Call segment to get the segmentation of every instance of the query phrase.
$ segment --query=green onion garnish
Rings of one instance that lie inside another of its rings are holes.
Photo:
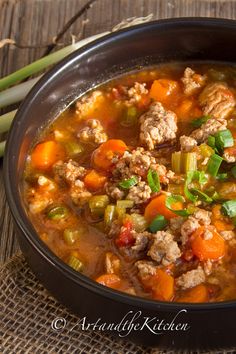
[[[149,169],[147,176],[147,180],[150,188],[151,188],[152,192],[159,192],[161,188],[160,186],[160,182],[158,173],[156,171]]]
[[[157,215],[151,223],[149,227],[149,228],[152,233],[154,233],[158,231],[163,230],[168,224],[168,223],[164,216],[162,215]]]
[[[198,199],[202,201],[207,203],[211,203],[213,201],[211,197],[208,196],[208,195],[196,188],[192,188],[194,189],[191,189],[191,193],[193,193],[196,197],[197,195]]]
[[[165,204],[168,209],[177,215],[182,216],[186,216],[190,215],[190,213],[187,209],[177,210],[173,209],[172,206],[174,203],[179,202],[184,202],[184,198],[180,195],[171,195],[166,198],[166,200]]]
[[[215,137],[210,135],[208,138],[208,145],[217,153],[219,152],[216,146],[216,141]]]
[[[234,178],[236,178],[236,164],[231,170],[231,172]]]
[[[207,182],[207,176],[206,176],[204,171],[189,171],[187,174],[186,181],[185,179],[184,192],[186,197],[193,202],[196,202],[198,198],[198,196],[191,193],[189,189],[188,188],[189,184],[194,180],[197,180],[201,186]]]
[[[218,171],[223,160],[223,158],[216,154],[213,154],[210,158],[208,162],[207,168],[207,172],[211,175],[215,177],[217,176],[218,172]]]
[[[68,215],[69,212],[67,208],[63,206],[54,206],[56,207],[52,207],[47,213],[47,217],[50,219],[55,220],[60,220],[64,218]]]
[[[223,130],[216,133],[215,136],[215,143],[216,147],[220,150],[223,150],[224,148],[231,147],[234,145],[234,140],[230,130],[226,129],[228,130]]]
[[[203,116],[199,118],[192,121],[191,124],[194,128],[198,128],[202,126],[202,124],[206,123],[206,121],[212,117],[209,116]]]
[[[227,201],[222,204],[221,210],[223,214],[228,216],[231,217],[231,218],[236,216],[236,200],[229,200],[231,201]]]
[[[228,179],[228,174],[226,173],[219,173],[220,174],[217,174],[216,178],[218,179],[216,180],[224,181]]]
[[[119,186],[124,189],[128,189],[137,184],[138,182],[138,181],[137,177],[134,176],[129,179],[124,180],[119,183]]]

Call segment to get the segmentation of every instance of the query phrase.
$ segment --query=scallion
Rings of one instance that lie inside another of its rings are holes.
[[[190,213],[187,209],[177,210],[173,209],[172,206],[174,203],[181,202],[183,203],[184,202],[184,198],[180,195],[171,195],[166,198],[166,200],[165,204],[168,209],[177,215],[182,216],[186,216],[190,215]]]
[[[211,117],[209,116],[203,116],[199,118],[192,121],[191,124],[194,128],[198,128],[202,126],[202,124],[206,123],[208,119],[209,120]]]
[[[204,185],[207,181],[207,178],[204,172],[205,171],[189,171],[187,174],[184,187],[184,191],[186,198],[193,202],[196,202],[198,198],[196,194],[195,196],[189,189],[189,185],[193,180],[197,180],[198,181],[200,185]]]
[[[149,226],[150,231],[153,233],[155,233],[155,232],[163,230],[168,224],[168,222],[163,215],[157,215],[154,219]]]
[[[218,173],[220,166],[223,160],[223,158],[216,154],[212,154],[208,162],[207,168],[207,172],[214,177],[216,177]]]
[[[160,185],[160,181],[158,173],[156,171],[149,169],[147,176],[147,178],[148,184],[152,191],[153,192],[159,192],[161,188]]]
[[[68,209],[64,206],[54,206],[56,207],[52,207],[47,213],[47,217],[50,219],[55,220],[60,220],[64,218],[68,215]]]
[[[119,181],[119,186],[124,189],[128,189],[137,184],[138,182],[138,178],[135,176],[134,176],[129,179],[124,180],[120,182]]]
[[[215,144],[217,148],[218,149],[222,151],[224,148],[231,147],[234,145],[234,140],[230,130],[227,129],[225,130],[220,131],[215,134]]]
[[[231,200],[224,202],[222,205],[221,210],[224,215],[231,217],[231,218],[236,216],[236,200]]]
[[[191,191],[192,194],[197,196],[199,200],[200,200],[207,203],[210,203],[214,200],[206,194],[200,190],[196,188],[192,188]]]
[[[218,179],[216,180],[223,181],[224,181],[228,179],[228,174],[226,173],[220,173],[218,174],[217,174],[216,178]]]

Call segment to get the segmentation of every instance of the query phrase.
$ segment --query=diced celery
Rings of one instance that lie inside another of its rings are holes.
[[[143,232],[146,228],[147,230],[148,225],[147,220],[143,217],[145,216],[135,213],[134,213],[130,215],[135,231],[139,232]]]
[[[132,208],[134,205],[134,201],[130,200],[118,200],[117,203],[117,207],[120,208],[126,209],[128,208]]]
[[[83,263],[76,257],[72,255],[71,255],[69,259],[67,264],[75,270],[77,271],[81,271],[83,267]]]
[[[68,215],[68,209],[66,207],[62,206],[54,206],[56,207],[52,207],[47,213],[47,217],[50,219],[55,220],[60,220],[64,218]]]
[[[72,157],[77,155],[83,152],[83,148],[79,143],[72,141],[67,141],[65,144],[66,149],[69,156]]]
[[[105,209],[109,203],[109,199],[107,195],[94,195],[96,196],[92,196],[89,201],[89,207],[91,211],[91,213],[95,215],[100,216],[104,215]]]
[[[197,156],[195,152],[187,152],[182,154],[182,172],[185,173],[190,172],[188,171],[193,171],[197,170]]]
[[[84,232],[86,228],[84,227],[79,227],[79,229],[65,229],[63,233],[63,235],[64,241],[68,244],[66,245],[72,246],[79,238],[82,233],[84,233]]]
[[[108,205],[105,210],[104,217],[104,223],[106,228],[111,226],[111,224],[114,218],[116,208],[115,205]]]
[[[176,152],[172,153],[172,170],[176,173],[181,173],[181,166],[182,154],[179,150],[179,152]]]
[[[125,214],[126,214],[126,209],[121,207],[116,206],[115,209],[116,215],[119,220],[122,220],[123,219]]]

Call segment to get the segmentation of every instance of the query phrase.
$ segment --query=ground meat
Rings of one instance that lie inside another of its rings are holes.
[[[199,102],[202,108],[205,115],[209,115],[215,118],[226,118],[230,112],[231,112],[235,105],[235,100],[233,94],[225,83],[212,83],[207,85],[202,92],[199,97]]]
[[[147,146],[149,150],[154,150],[155,146],[162,143],[167,142],[176,138],[177,126],[176,122],[177,118],[175,112],[165,110],[161,103],[157,102],[150,105],[149,110],[140,117],[140,140],[143,145]]]
[[[187,273],[182,274],[181,276],[176,279],[176,284],[177,286],[183,288],[181,289],[186,289],[191,288],[200,284],[206,281],[206,277],[204,272],[201,266],[198,266],[198,268],[187,272]]]
[[[144,278],[151,275],[155,275],[157,268],[157,266],[154,262],[141,260],[136,262],[135,265],[138,269],[139,273],[139,276],[142,278]]]
[[[94,119],[91,119],[86,121],[86,127],[83,128],[77,135],[77,136],[80,140],[81,141],[86,143],[89,142],[100,144],[107,141],[108,139],[108,137],[104,130],[103,126],[101,124],[98,120]]]
[[[135,204],[140,204],[145,202],[151,197],[152,191],[148,184],[146,182],[142,181],[141,181],[136,185],[131,187],[127,196],[126,199],[134,201]]]
[[[204,271],[207,276],[211,274],[212,272],[213,265],[211,260],[209,259],[203,263],[203,265]]]
[[[41,174],[38,178],[38,184],[39,186],[44,187],[44,191],[51,191],[55,190],[56,186],[56,184],[50,179],[42,175]]]
[[[103,99],[103,94],[101,91],[97,90],[93,92],[91,93],[93,94],[89,94],[79,99],[76,103],[76,114],[80,116],[83,116],[87,114],[95,104],[98,101]]]
[[[197,146],[197,141],[193,138],[192,137],[183,135],[184,136],[181,136],[179,140],[180,140],[181,150],[187,152],[188,152],[192,151],[195,146]]]
[[[190,235],[200,227],[200,225],[209,225],[211,222],[211,213],[205,210],[201,209],[197,209],[194,213],[193,215],[189,216],[187,220],[182,224],[181,229],[181,238],[182,244],[186,244],[188,240]]]
[[[53,200],[48,193],[42,193],[44,194],[38,192],[34,189],[33,188],[30,192],[28,199],[29,206],[29,210],[32,214],[36,214],[42,212],[48,206],[53,203]]]
[[[72,200],[76,205],[82,206],[89,200],[92,195],[86,188],[84,184],[85,183],[78,179],[71,185],[71,187],[69,193]]]
[[[165,266],[175,262],[181,255],[181,252],[178,246],[177,242],[174,241],[174,238],[172,234],[168,232],[163,231],[159,231],[154,235],[153,236],[153,242],[149,250],[148,255],[154,260],[159,263],[160,263]]]
[[[235,234],[234,231],[221,231],[220,234],[226,241],[231,240],[234,238],[235,238]]]
[[[131,233],[135,240],[135,244],[131,247],[131,249],[137,252],[141,252],[145,250],[147,248],[151,234],[149,232],[145,231],[141,233],[139,233],[134,230]]]
[[[181,231],[181,227],[185,220],[183,217],[179,216],[178,216],[174,218],[172,218],[170,219],[170,223],[169,227],[171,231],[175,234],[180,232]]]
[[[117,220],[116,220],[112,222],[111,227],[109,232],[109,236],[112,237],[119,235],[121,231],[121,225],[119,221]]]
[[[223,118],[210,118],[199,128],[193,131],[190,135],[190,137],[194,139],[199,143],[201,143],[207,141],[209,135],[213,135],[219,131],[227,129],[227,121]]]
[[[229,154],[230,153],[226,151],[225,153],[224,151],[223,157],[226,161],[228,163],[232,163],[236,162],[236,156]]]
[[[148,90],[146,88],[146,83],[141,83],[135,82],[133,87],[131,87],[128,91],[128,97],[130,98],[128,102],[131,104],[133,104],[139,102],[143,95],[147,95],[148,94]]]
[[[188,67],[187,67],[184,72],[184,75],[182,79],[180,80],[183,82],[184,86],[184,93],[189,96],[195,93],[204,85],[206,80],[206,76],[204,74],[203,76],[195,73],[195,71]]]
[[[64,179],[66,182],[71,183],[75,182],[76,179],[84,177],[86,172],[85,168],[78,165],[78,163],[70,159],[67,163],[63,163],[62,161],[57,162],[53,167],[55,177],[58,177]]]
[[[105,268],[107,273],[112,274],[110,273],[118,274],[120,270],[121,263],[119,258],[114,254],[111,252],[107,252],[105,256]]]
[[[106,193],[113,199],[118,200],[120,200],[124,198],[125,194],[125,192],[118,188],[116,183],[108,182],[107,182],[105,186]]]

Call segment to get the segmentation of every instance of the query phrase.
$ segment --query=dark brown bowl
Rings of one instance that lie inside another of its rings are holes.
[[[4,175],[7,198],[14,220],[20,246],[30,266],[38,278],[56,298],[81,316],[87,316],[87,321],[95,321],[100,317],[102,323],[124,323],[124,317],[129,321],[123,329],[121,325],[114,332],[120,335],[146,345],[155,345],[160,348],[187,349],[231,348],[236,346],[236,337],[234,333],[234,326],[236,318],[236,301],[229,302],[200,304],[183,304],[158,302],[128,295],[102,286],[70,268],[52,253],[39,238],[27,216],[21,194],[24,166],[27,153],[37,133],[77,97],[96,85],[130,69],[135,69],[155,63],[174,61],[220,61],[232,63],[236,62],[236,22],[231,20],[200,18],[178,19],[163,20],[138,26],[109,35],[90,44],[72,54],[47,73],[34,87],[21,105],[9,135],[4,162]]]

